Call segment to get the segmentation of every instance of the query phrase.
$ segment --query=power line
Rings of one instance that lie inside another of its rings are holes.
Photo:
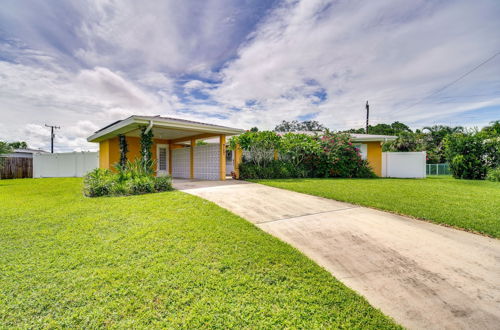
[[[440,88],[436,90],[432,93],[424,97],[409,107],[405,109],[396,111],[393,114],[408,110],[419,104],[421,104],[424,100],[437,94],[461,80],[468,76],[470,74],[478,69],[482,66],[494,59],[496,56],[500,55],[500,51],[499,51],[493,55],[462,75],[456,79]]]

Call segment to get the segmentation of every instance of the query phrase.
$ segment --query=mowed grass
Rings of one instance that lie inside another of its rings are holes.
[[[140,196],[88,198],[81,195],[81,179],[23,179],[0,181],[0,324],[4,327],[24,328],[97,327],[130,328],[156,327],[185,328],[398,328],[392,321],[295,249],[263,232],[244,220],[210,202],[178,191]]]
[[[393,212],[485,234],[493,237],[500,238],[500,183],[495,182],[471,180],[458,180],[448,176],[437,176],[424,179],[297,179],[275,180],[259,180],[255,182],[271,186],[356,204]]]

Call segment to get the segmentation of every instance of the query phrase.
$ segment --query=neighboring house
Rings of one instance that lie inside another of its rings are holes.
[[[3,155],[2,156],[2,157],[13,158],[33,158],[33,154],[43,153],[47,153],[49,152],[39,149],[34,149],[29,148],[25,149],[13,149],[11,153]]]
[[[1,155],[0,174],[0,179],[30,178],[34,177],[33,176],[33,155],[36,154],[47,153],[46,151],[38,149],[32,149],[29,148],[25,149],[14,149],[11,153],[7,154]]]
[[[396,140],[396,136],[377,135],[365,134],[350,134],[354,145],[358,146],[361,153],[362,158],[367,160],[374,172],[378,176],[382,176],[383,159],[382,154],[382,144],[385,142]]]
[[[183,178],[217,180],[226,180],[226,137],[240,134],[245,131],[240,129],[180,119],[156,116],[133,116],[113,123],[97,131],[86,140],[99,143],[99,167],[109,169],[119,162],[120,156],[120,148],[119,135],[124,135],[128,146],[127,158],[131,161],[140,157],[140,142],[141,126],[153,131],[153,138],[152,157],[156,164],[156,175],[163,175],[169,174],[178,178]],[[217,138],[217,144],[196,145],[196,141]]]

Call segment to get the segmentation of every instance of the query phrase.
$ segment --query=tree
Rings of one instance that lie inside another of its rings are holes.
[[[482,128],[481,133],[482,134],[486,137],[499,137],[500,135],[500,120],[495,120],[497,121],[491,121],[489,126],[486,126]]]
[[[252,132],[258,132],[259,131],[258,127],[254,126],[256,127],[253,127],[249,130]]]
[[[447,136],[444,142],[445,146],[446,156],[450,163],[450,167],[453,177],[461,179],[478,179],[482,180],[486,177],[488,166],[487,150],[483,138],[478,133],[456,133]]]
[[[314,155],[318,155],[321,151],[321,147],[319,142],[316,138],[306,134],[298,134],[289,132],[282,136],[280,147],[280,150],[286,160],[287,159],[293,165],[296,167],[301,166],[305,158]]]
[[[2,141],[0,141],[0,170],[3,166],[4,159],[2,156],[3,154],[7,154],[11,152],[12,151],[12,147],[7,143]]]
[[[15,141],[17,142],[13,142],[9,143],[9,146],[14,149],[27,149],[28,147],[27,143],[23,141]]]
[[[311,131],[315,132],[319,131],[323,131],[327,128],[321,124],[317,121],[312,120],[304,121],[300,122],[296,120],[290,121],[283,120],[282,122],[275,127],[274,131],[279,132],[288,132],[307,131]]]

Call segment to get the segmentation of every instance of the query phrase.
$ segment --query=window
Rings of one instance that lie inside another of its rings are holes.
[[[158,165],[159,165],[158,167],[160,171],[166,171],[167,169],[167,149],[163,147],[161,147],[159,148]]]
[[[361,156],[362,159],[365,160],[367,159],[367,145],[365,144],[355,144],[355,146],[358,150],[359,149]]]

